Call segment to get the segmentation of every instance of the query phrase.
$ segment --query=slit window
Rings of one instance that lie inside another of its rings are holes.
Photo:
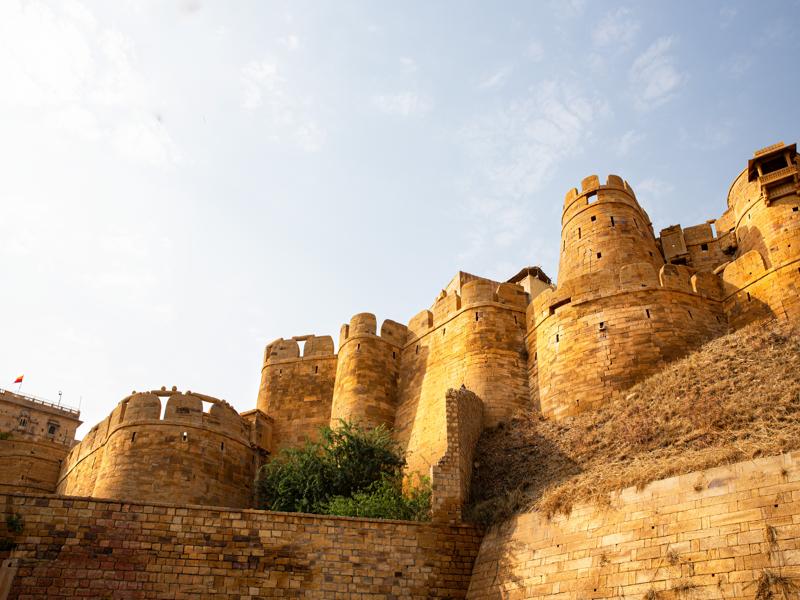
[[[748,291],[747,293],[747,301],[750,302],[751,300],[751,295]]]
[[[319,369],[318,365],[314,367],[314,372],[315,374],[318,373],[318,367]]]
[[[224,442],[221,442],[220,445],[220,450],[223,451],[224,451]]]
[[[581,239],[582,235],[582,232],[580,226],[578,229],[578,239]]]
[[[392,357],[393,359],[396,358],[396,353],[394,350],[392,353]]]
[[[131,435],[131,442],[134,442],[136,437],[136,433],[134,430]]]
[[[476,322],[479,321],[479,314],[477,311],[475,314],[475,320]]]
[[[558,334],[556,334],[555,339],[556,342],[558,343],[560,340],[560,335]]]
[[[693,316],[691,310],[689,310],[687,311],[690,318],[691,319],[693,319]]]
[[[651,318],[651,314],[649,309],[646,309],[646,316],[649,320]]]
[[[420,347],[421,346],[417,345],[415,351],[416,354],[419,354]]]
[[[611,226],[614,227],[615,227],[615,219],[612,215],[610,218]]]
[[[708,252],[709,248],[708,244],[707,243],[703,243],[700,247],[702,252]]]
[[[442,332],[444,337],[446,334],[446,328],[443,328]]]
[[[360,343],[357,344],[357,349],[355,350],[360,351]]]
[[[182,434],[182,440],[183,442],[187,442],[188,440],[188,432],[184,431]]]
[[[518,324],[517,316],[515,314],[514,316],[514,320],[515,324]]]

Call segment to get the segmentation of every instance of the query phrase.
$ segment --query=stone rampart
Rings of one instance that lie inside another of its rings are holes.
[[[795,580],[800,576],[800,452],[706,470],[655,482],[640,490],[631,487],[613,495],[608,506],[578,506],[568,516],[558,515],[549,519],[535,513],[518,516],[509,523],[488,532],[481,546],[467,596],[471,600],[511,598],[517,600],[651,598],[675,599],[686,598],[754,598],[761,574],[768,572]],[[776,598],[781,597],[779,589],[773,589]]]
[[[15,439],[13,435],[8,439],[0,440],[0,492],[12,492],[51,493],[55,492],[62,465],[69,451],[69,447],[61,443],[46,440],[26,439]]]
[[[273,454],[286,447],[297,447],[302,445],[306,439],[316,439],[320,428],[329,424],[337,366],[337,356],[334,352],[334,345],[331,336],[297,336],[287,340],[281,338],[271,343],[266,347],[257,404],[258,408],[273,419],[272,445],[269,449]],[[299,342],[305,343],[301,357]]]
[[[183,393],[161,389],[153,392],[135,393],[121,401],[110,415],[90,431],[81,442],[70,451],[61,473],[57,488],[59,494],[147,501],[171,501],[198,504],[245,507],[252,506],[253,482],[262,457],[257,445],[251,442],[251,424],[241,418],[231,406],[217,399],[191,392]],[[163,419],[161,396],[167,398]],[[204,402],[210,405],[209,411],[204,411]]]
[[[34,598],[115,597],[159,600],[181,598],[299,598],[361,600],[368,598],[447,599],[464,598],[481,536],[472,526],[389,521],[150,503],[125,503],[106,500],[13,494],[0,496],[0,509],[4,517],[11,513],[22,516],[23,532],[11,535],[18,546],[11,552],[0,553],[3,563],[0,581],[7,581],[10,599]]]

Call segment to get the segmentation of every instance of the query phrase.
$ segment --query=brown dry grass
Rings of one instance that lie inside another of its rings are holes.
[[[569,512],[575,502],[606,502],[610,491],[728,463],[800,449],[800,329],[783,322],[770,321],[756,324],[715,340],[637,385],[601,409],[557,422],[547,421],[537,414],[519,416],[484,433],[479,441],[472,487],[471,518],[486,525],[502,521],[517,511],[534,509],[550,515]]]

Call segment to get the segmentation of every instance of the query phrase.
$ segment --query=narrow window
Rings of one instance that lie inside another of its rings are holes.
[[[538,352],[535,352],[534,355],[534,361],[535,363],[538,359]]]
[[[605,324],[604,322],[600,322],[599,324],[599,328],[600,330],[604,330],[605,328]]]
[[[188,432],[185,432],[185,430],[182,434],[182,441],[184,442],[188,441]]]
[[[578,239],[581,239],[582,235],[581,228],[578,228]]]
[[[48,435],[55,435],[56,431],[56,425],[54,424],[49,424],[48,427]]]
[[[690,318],[691,319],[693,319],[693,316],[691,310],[689,310],[687,311]]]
[[[396,353],[394,350],[392,353],[392,357],[393,359],[396,358]]]
[[[601,252],[597,252],[596,257],[597,255],[597,259],[600,259],[602,257],[602,253]]]
[[[747,293],[747,301],[750,302],[751,300],[751,295],[748,291]]]
[[[221,451],[224,451],[224,442],[221,442],[220,447]]]
[[[446,328],[443,328],[443,336],[446,335]]]
[[[418,354],[419,354],[420,347],[418,344],[416,347],[415,353]]]
[[[136,433],[134,430],[131,435],[131,442],[134,442],[136,437]]]
[[[611,225],[613,227],[615,227],[615,220],[613,216],[610,217]]]
[[[475,321],[477,322],[479,319],[479,314],[477,311],[475,314]]]
[[[559,334],[556,334],[556,342],[559,342],[560,341],[560,337]]]
[[[703,243],[705,244],[701,244],[701,251],[705,252],[709,252],[708,251],[709,248],[707,243]]]
[[[514,320],[515,324],[518,324],[517,317],[518,316],[514,315]]]
[[[358,343],[357,346],[357,351],[360,351],[360,343]]]
[[[318,367],[319,369],[318,365],[316,366],[315,367],[315,371],[314,369],[315,374],[318,373]]]
[[[651,317],[650,310],[648,309],[646,309],[646,315],[649,320]]]
[[[591,221],[594,222],[596,221],[596,216],[594,215],[592,216],[591,217]]]
[[[279,376],[282,375],[282,369],[279,369]]]

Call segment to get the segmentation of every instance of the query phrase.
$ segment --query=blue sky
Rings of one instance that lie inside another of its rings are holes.
[[[224,398],[243,411],[255,405],[263,348],[272,339],[310,333],[338,335],[339,325],[361,310],[403,322],[425,307],[458,269],[505,280],[523,266],[539,264],[555,279],[563,195],[586,175],[616,173],[629,180],[657,228],[700,223],[723,213],[727,188],[755,150],[780,140],[790,143],[800,138],[796,109],[800,83],[795,32],[800,21],[800,2],[399,2],[211,2],[207,1],[25,2],[2,0],[0,7],[0,258],[5,285],[0,302],[2,388],[24,372],[24,391],[77,404],[80,398],[87,430],[131,390],[175,385]]]

